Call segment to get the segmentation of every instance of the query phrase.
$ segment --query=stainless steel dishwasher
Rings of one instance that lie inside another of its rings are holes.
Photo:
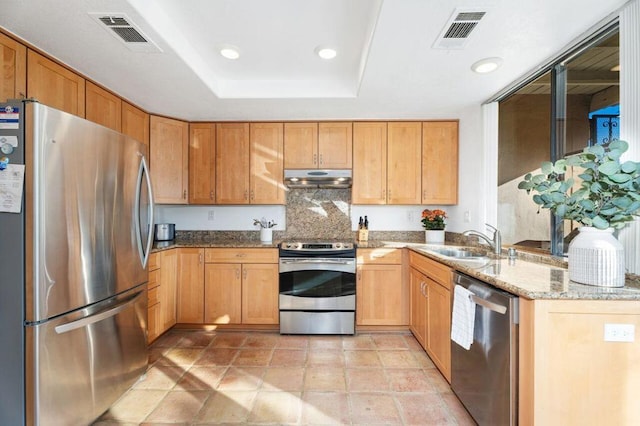
[[[451,385],[453,390],[479,426],[488,425],[496,426],[517,424],[518,320],[518,297],[463,274],[455,271],[454,276],[454,285],[460,285],[473,293],[469,296],[476,305],[473,334],[473,342],[468,351],[451,340]]]

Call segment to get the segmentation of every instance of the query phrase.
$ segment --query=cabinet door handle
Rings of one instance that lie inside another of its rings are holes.
[[[423,281],[421,283],[421,288],[420,290],[423,296],[426,298],[428,297],[428,294],[426,292],[427,283]]]
[[[202,264],[203,262],[203,254],[201,253],[199,253],[199,264]]]
[[[236,269],[235,273],[236,272],[236,273],[235,276],[236,274],[236,279],[240,279],[240,269]]]
[[[213,191],[210,191],[210,200],[213,200],[214,198],[214,196]]]
[[[245,269],[244,268],[242,273],[243,279],[245,279],[246,281],[247,275],[247,270]]]
[[[318,162],[317,154],[313,154],[313,162],[314,166],[317,166]]]
[[[244,200],[248,200],[248,192],[246,189],[244,192]]]
[[[323,157],[321,153],[319,156],[319,164],[322,165],[323,163]]]
[[[254,190],[251,190],[250,193],[250,198],[252,201],[255,200],[255,195]]]
[[[423,196],[422,194],[423,199],[426,199],[427,198],[426,193],[427,193],[426,190],[423,190]]]
[[[187,190],[185,190],[187,189],[183,190],[183,199],[186,199],[187,197]]]

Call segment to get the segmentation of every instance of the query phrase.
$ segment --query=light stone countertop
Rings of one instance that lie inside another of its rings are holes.
[[[516,261],[510,261],[504,256],[489,255],[485,261],[461,261],[432,252],[429,248],[445,247],[449,248],[461,246],[447,244],[443,246],[421,244],[398,241],[379,241],[357,242],[358,248],[407,248],[444,264],[456,270],[490,284],[498,288],[528,299],[604,300],[640,300],[640,284],[637,280],[627,279],[625,287],[615,288],[599,287],[580,284],[570,281],[568,277],[568,272],[563,266],[563,261],[552,257],[543,263],[530,260],[531,256],[519,251]],[[180,238],[167,242],[155,242],[152,251],[153,252],[174,248],[277,248],[280,241],[275,239],[272,243],[264,244],[257,240],[235,239],[203,239]]]
[[[461,261],[434,253],[425,245],[407,245],[409,249],[445,264],[456,270],[490,284],[500,289],[528,299],[556,299],[579,300],[635,300],[640,301],[640,286],[632,280],[627,280],[625,287],[614,288],[585,285],[570,281],[567,269],[559,266],[545,263],[539,263],[521,259],[510,260],[503,256],[499,257],[492,255],[485,261]]]

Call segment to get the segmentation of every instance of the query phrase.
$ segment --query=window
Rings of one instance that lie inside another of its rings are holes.
[[[607,143],[619,137],[619,37],[616,23],[547,67],[535,77],[499,100],[498,159],[498,221],[503,232],[503,242],[559,255],[565,252],[575,227],[573,223],[555,219],[548,210],[539,209],[526,192],[517,189],[518,183],[527,172],[535,173],[542,161],[553,161],[567,154],[581,151],[585,146]]]

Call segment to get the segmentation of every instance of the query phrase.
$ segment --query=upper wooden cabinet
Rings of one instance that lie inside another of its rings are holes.
[[[352,122],[310,122],[308,123],[285,123],[284,128],[284,168],[289,169],[306,169],[310,168],[333,169],[352,169]]]
[[[134,106],[124,101],[122,103],[122,117],[121,121],[122,127],[121,132],[149,146],[150,133],[149,114]]]
[[[122,128],[122,103],[121,99],[113,94],[89,81],[86,81],[86,108],[85,117],[86,119],[102,125],[116,131],[120,132]]]
[[[159,204],[187,204],[188,200],[188,151],[189,127],[187,122],[155,116],[150,116],[150,166],[151,170],[150,174],[153,185],[155,202]]]
[[[216,125],[213,123],[193,123],[189,125],[190,134],[189,137],[189,204],[214,204],[216,200],[215,196],[216,144]]]
[[[353,127],[353,171],[352,200],[353,204],[386,204],[387,196],[387,122],[356,122]]]
[[[278,123],[217,123],[216,142],[216,203],[221,204],[284,204],[283,169],[283,123]]]
[[[354,150],[352,200],[353,204],[394,204],[398,205],[421,204],[421,122],[360,122],[354,124],[354,135],[353,144]]]
[[[250,164],[249,149],[249,123],[218,123],[216,127],[216,163],[215,170],[216,204],[249,204],[249,170]]]
[[[31,50],[27,51],[27,97],[36,99],[41,103],[81,117],[85,117],[85,79],[62,66]]]
[[[26,88],[27,50],[25,46],[0,32],[0,68],[1,72],[0,85],[0,102],[4,102],[10,99],[18,99],[26,96],[27,92]]]
[[[318,167],[330,169],[352,169],[352,152],[353,124],[350,122],[323,122],[318,124]]]
[[[250,128],[250,204],[285,204],[285,197],[283,179],[283,123],[251,123]]]
[[[284,123],[284,169],[297,169],[318,168],[318,123],[313,122],[311,123]]]
[[[422,126],[420,122],[389,122],[387,128],[388,135],[387,152],[387,204],[404,205],[421,204],[421,132]]]
[[[458,200],[458,121],[433,121],[435,122],[423,122],[422,141],[422,204],[457,204]]]

